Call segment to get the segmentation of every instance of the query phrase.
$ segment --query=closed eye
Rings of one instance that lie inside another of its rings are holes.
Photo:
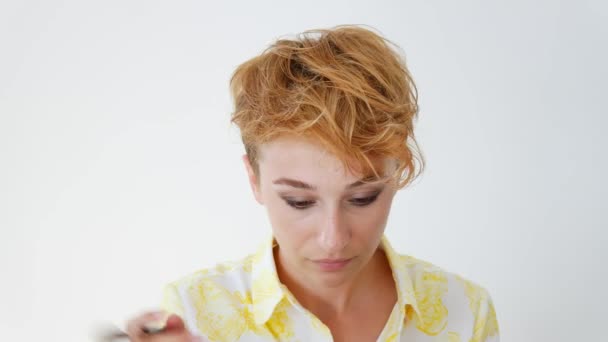
[[[288,197],[284,197],[283,200],[290,206],[298,210],[303,210],[312,207],[317,201],[311,200],[295,200]],[[358,197],[350,199],[348,202],[354,205],[359,207],[363,207],[371,204],[376,201],[381,191],[370,196],[364,197]]]
[[[302,201],[298,201],[286,198],[284,198],[285,202],[290,206],[296,209],[301,210],[308,208],[313,205],[315,201],[308,200]]]
[[[380,193],[377,193],[371,196],[358,198],[354,198],[348,201],[351,203],[357,206],[366,206],[374,202],[377,198],[379,194]]]

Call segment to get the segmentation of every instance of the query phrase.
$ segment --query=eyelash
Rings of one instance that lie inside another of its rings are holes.
[[[364,207],[372,204],[376,200],[380,193],[375,194],[367,197],[358,198],[348,201],[356,206],[360,207]],[[297,210],[305,210],[311,206],[316,202],[312,201],[295,201],[287,199],[284,199],[287,204]]]

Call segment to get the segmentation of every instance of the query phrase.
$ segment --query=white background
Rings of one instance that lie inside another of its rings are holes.
[[[467,277],[487,287],[495,302],[503,341],[599,341],[606,337],[607,273],[607,154],[608,6],[603,1],[221,1],[1,1],[0,12],[0,341],[86,341],[95,322],[121,323],[126,318],[159,302],[162,284],[219,261],[236,259],[251,251],[269,230],[264,210],[252,199],[240,158],[243,152],[237,129],[229,124],[231,108],[227,82],[234,68],[278,38],[306,30],[344,24],[370,25],[402,48],[420,93],[420,117],[416,131],[429,167],[416,184],[398,193],[386,231],[395,248]]]

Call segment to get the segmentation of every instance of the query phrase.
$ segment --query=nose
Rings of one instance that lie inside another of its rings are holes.
[[[344,248],[347,246],[351,238],[351,231],[348,225],[343,218],[343,213],[341,213],[339,208],[335,208],[330,210],[328,214],[323,221],[324,221],[321,225],[319,236],[319,243],[323,250],[330,256],[334,255],[339,256]]]

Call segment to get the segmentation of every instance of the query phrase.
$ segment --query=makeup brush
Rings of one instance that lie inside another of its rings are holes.
[[[96,342],[111,342],[120,341],[129,338],[128,334],[114,326],[108,326],[101,328],[95,333],[94,340]],[[142,333],[152,335],[160,333],[164,331],[164,327],[142,327]]]

